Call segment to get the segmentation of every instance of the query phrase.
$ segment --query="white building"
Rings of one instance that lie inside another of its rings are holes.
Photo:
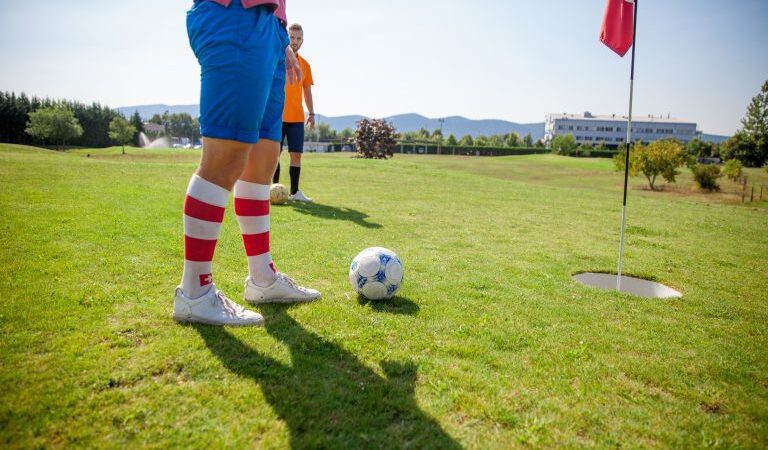
[[[614,115],[604,116],[597,116],[587,112],[581,114],[546,114],[544,142],[548,144],[555,136],[560,135],[572,134],[578,143],[590,144],[594,146],[602,143],[606,146],[615,147],[625,142],[627,130],[627,117]],[[633,117],[631,138],[634,143],[639,140],[645,143],[662,139],[673,138],[685,144],[701,134],[697,129],[697,123],[680,121],[676,119],[650,116],[638,117]]]

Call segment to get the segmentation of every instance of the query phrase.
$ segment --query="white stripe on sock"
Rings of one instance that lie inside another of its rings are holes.
[[[195,174],[192,178],[188,187],[187,194],[196,199],[209,204],[221,207],[226,207],[231,192],[222,187],[210,182]]]
[[[270,186],[266,185],[249,182],[241,180],[237,180],[234,187],[234,196],[238,198],[261,200],[270,200]]]
[[[212,222],[198,219],[185,215],[184,216],[184,231],[185,235],[196,239],[213,240],[217,240],[219,236],[222,224],[218,222]]]
[[[270,230],[270,218],[269,214],[264,216],[237,216],[237,220],[242,234],[261,234]]]

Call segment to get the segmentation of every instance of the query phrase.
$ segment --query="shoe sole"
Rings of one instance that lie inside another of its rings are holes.
[[[180,318],[172,315],[173,320],[179,323],[185,324],[189,324],[198,323],[215,326],[241,327],[255,326],[256,327],[264,326],[265,322],[263,319],[260,321],[249,323],[223,324],[205,320],[195,319]]]

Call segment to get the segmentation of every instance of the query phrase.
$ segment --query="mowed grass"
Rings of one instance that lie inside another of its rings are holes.
[[[180,279],[183,259],[182,201],[199,152],[187,150],[106,149],[63,153],[0,144],[0,255],[6,266],[0,279],[0,443],[2,447],[364,448],[667,447],[765,448],[768,438],[768,202],[746,206],[704,197],[642,191],[643,179],[631,180],[624,271],[659,281],[684,292],[681,300],[650,300],[581,286],[570,278],[577,271],[616,270],[622,179],[607,160],[566,158],[548,155],[496,158],[398,156],[388,161],[357,160],[346,154],[306,154],[301,187],[318,203],[272,207],[272,252],[279,269],[323,293],[322,301],[304,306],[263,306],[267,327],[243,329],[180,325],[170,319],[173,290]],[[404,286],[395,300],[366,303],[351,291],[347,278],[348,264],[361,249],[381,245],[396,251],[406,266]],[[214,263],[215,283],[239,301],[247,264],[233,209],[228,208]]]

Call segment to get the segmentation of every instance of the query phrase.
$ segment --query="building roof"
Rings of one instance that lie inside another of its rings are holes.
[[[568,119],[581,120],[604,121],[614,121],[623,123],[627,122],[627,116],[615,115],[594,115],[588,112],[581,114],[569,114],[565,113],[561,114],[548,114],[547,116],[553,119]],[[659,117],[650,115],[648,116],[633,116],[633,123],[639,122],[652,123],[662,123],[679,124],[696,125],[696,122],[684,121],[679,119],[666,117]]]

